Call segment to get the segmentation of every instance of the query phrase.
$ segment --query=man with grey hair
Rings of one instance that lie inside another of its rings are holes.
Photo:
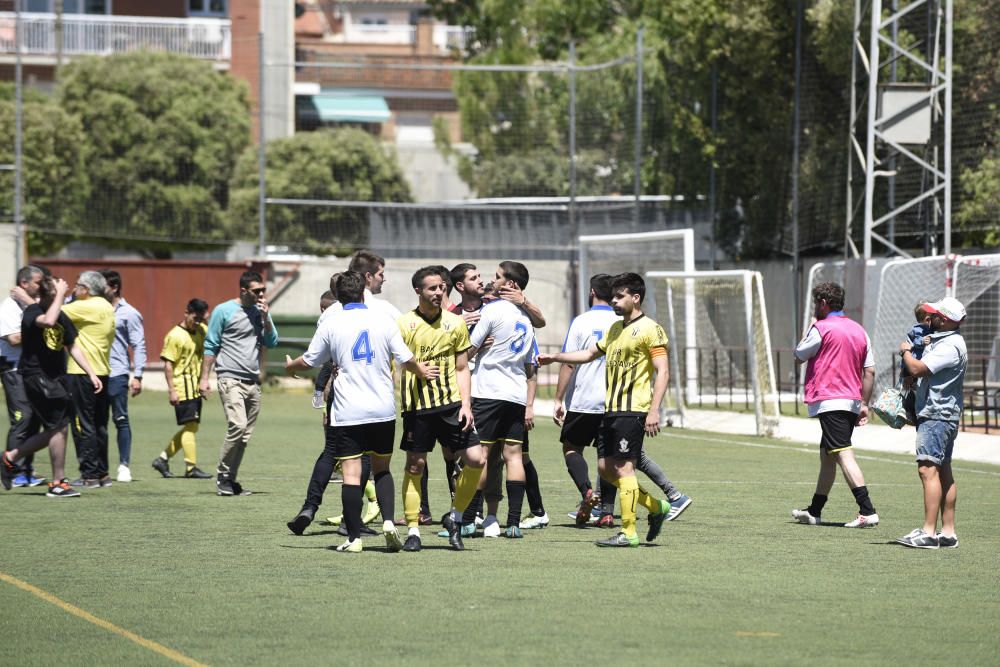
[[[61,308],[77,329],[77,341],[94,373],[99,378],[101,387],[97,392],[84,369],[73,359],[68,360],[67,379],[76,416],[72,423],[73,438],[80,467],[81,478],[74,485],[90,488],[98,488],[111,485],[108,458],[108,425],[110,406],[108,391],[108,379],[110,372],[110,354],[115,335],[115,318],[113,306],[106,299],[107,281],[98,271],[85,271],[80,274],[73,290],[73,301]]]

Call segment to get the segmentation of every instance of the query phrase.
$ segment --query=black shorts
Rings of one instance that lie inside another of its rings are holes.
[[[340,426],[325,426],[326,443],[337,459],[345,459],[356,458],[366,454],[387,457],[392,455],[395,431],[395,420],[390,421]]]
[[[175,415],[177,425],[183,425],[189,423],[200,423],[200,417],[202,408],[203,398],[199,398],[181,401],[175,406]]]
[[[560,438],[561,442],[570,444],[575,447],[585,447],[596,443],[601,422],[603,418],[603,413],[591,414],[593,413],[567,412],[562,428]]]
[[[529,453],[529,431],[525,430],[522,443],[521,444],[522,449],[522,453]]]
[[[599,458],[612,458],[620,460],[638,459],[641,450],[645,433],[645,422],[646,414],[640,415],[605,415],[600,425],[596,444]]]
[[[820,413],[818,417],[822,431],[820,447],[828,453],[835,453],[852,447],[852,434],[858,418],[856,414],[850,411],[831,411]]]
[[[23,377],[26,395],[34,414],[45,431],[57,430],[70,424],[74,413],[70,394],[65,382],[65,376],[58,379],[52,379],[42,374],[31,374]]]
[[[460,404],[456,404],[443,409],[430,412],[421,412],[409,413],[403,416],[404,433],[401,440],[400,449],[409,452],[424,453],[433,451],[436,442],[454,451],[464,450],[480,444],[476,430],[463,431],[459,419]]]
[[[524,440],[526,431],[524,426],[525,412],[525,406],[510,401],[478,398],[473,398],[472,407],[476,429],[481,443],[487,445],[491,445],[502,440],[514,444],[521,444]]]

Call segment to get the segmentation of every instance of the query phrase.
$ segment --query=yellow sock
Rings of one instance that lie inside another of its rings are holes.
[[[184,459],[188,469],[192,468],[196,465],[197,457],[197,451],[196,434],[199,428],[199,424],[195,422],[188,422],[180,432],[180,444],[184,452]]]
[[[402,498],[404,509],[404,515],[408,528],[419,527],[419,513],[421,501],[420,486],[422,475],[413,475],[405,471],[402,487]]]
[[[459,514],[463,513],[468,506],[476,492],[484,468],[476,468],[466,465],[463,469],[456,481],[455,494],[453,502],[455,509]]]
[[[651,495],[640,485],[638,488],[638,500],[639,504],[646,508],[650,513],[657,514],[661,512],[661,505],[659,499]]]
[[[623,477],[618,480],[619,497],[621,503],[622,531],[627,537],[632,538],[637,537],[637,531],[636,526],[637,518],[636,514],[637,498],[639,491],[638,485],[636,477],[633,475],[627,477]]]
[[[372,480],[368,480],[365,486],[364,491],[365,496],[369,502],[375,502],[377,497],[376,494],[375,486]]]

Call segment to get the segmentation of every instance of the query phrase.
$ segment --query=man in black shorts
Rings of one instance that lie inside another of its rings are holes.
[[[72,401],[65,380],[67,368],[66,349],[89,379],[95,393],[101,392],[103,386],[76,342],[76,327],[60,309],[70,288],[65,281],[45,276],[39,288],[39,303],[29,305],[23,313],[21,335],[22,353],[19,370],[24,382],[26,396],[41,425],[42,431],[30,437],[18,448],[5,452],[0,458],[0,485],[9,490],[17,473],[16,460],[48,446],[53,470],[53,481],[49,483],[47,497],[60,498],[76,497],[80,495],[65,477],[65,451],[68,426],[72,418]]]
[[[844,525],[851,528],[874,527],[880,522],[872,504],[863,474],[853,453],[851,441],[854,427],[866,424],[875,371],[870,341],[862,326],[844,315],[845,292],[837,283],[821,283],[812,290],[815,318],[795,350],[796,363],[807,363],[804,396],[810,416],[818,418],[822,429],[820,448],[820,469],[814,495],[808,508],[792,510],[792,517],[801,524],[816,525],[820,523],[821,513],[835,480],[838,465],[860,508],[857,517]]]

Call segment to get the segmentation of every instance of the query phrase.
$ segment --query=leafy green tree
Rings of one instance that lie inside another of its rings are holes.
[[[81,225],[100,239],[158,256],[168,255],[171,249],[194,243],[224,239],[223,214],[229,203],[229,185],[237,158],[249,142],[250,120],[246,85],[202,61],[174,54],[141,52],[132,54],[75,60],[61,69],[56,95],[64,110],[78,118],[87,137],[84,156],[92,185]]]
[[[411,201],[409,187],[395,157],[368,133],[353,127],[329,131],[305,132],[269,142],[266,148],[266,190],[269,198],[401,202]],[[368,210],[363,208],[283,205],[268,205],[267,210],[267,239],[269,243],[286,245],[317,254],[338,254],[366,244],[368,237]],[[246,149],[239,161],[232,182],[231,199],[227,220],[228,238],[256,239],[258,226],[258,155],[256,149]]]
[[[22,216],[27,227],[29,254],[46,255],[58,250],[74,237],[84,213],[89,190],[88,169],[84,158],[86,138],[79,120],[65,112],[50,99],[35,91],[25,90],[23,113],[23,201]],[[0,88],[0,164],[14,164],[15,109],[13,99],[13,86],[3,84]],[[7,219],[13,217],[14,185],[13,171],[0,172],[0,214]]]

